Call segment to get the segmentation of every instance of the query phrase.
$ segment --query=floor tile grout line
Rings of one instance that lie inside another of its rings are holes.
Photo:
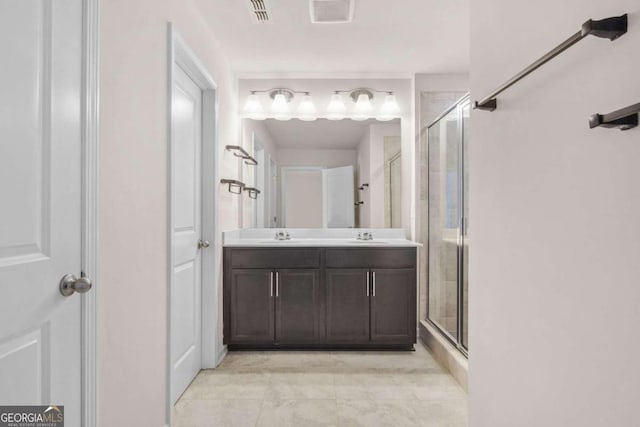
[[[262,414],[264,403],[266,399],[266,389],[263,395],[263,398],[260,404],[260,408],[255,422],[254,427],[258,427]]]

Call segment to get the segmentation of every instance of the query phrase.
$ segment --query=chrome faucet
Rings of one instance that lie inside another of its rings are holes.
[[[364,240],[366,241],[373,240],[373,233],[371,232],[359,232],[357,238],[357,240]]]
[[[275,236],[275,240],[291,240],[291,236],[290,236],[289,232],[285,232],[281,231],[280,232],[276,232]]]

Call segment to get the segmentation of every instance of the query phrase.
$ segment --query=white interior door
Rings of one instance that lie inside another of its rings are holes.
[[[202,279],[200,237],[201,239],[201,217],[202,207],[201,196],[202,102],[203,98],[202,89],[178,66],[174,66],[175,74],[173,90],[172,121],[172,230],[171,328],[171,397],[174,404],[201,368],[201,283]]]
[[[323,222],[325,228],[350,228],[354,227],[355,217],[354,193],[355,189],[354,184],[354,170],[353,166],[345,166],[347,167],[332,168],[323,170]]]
[[[0,252],[0,405],[64,405],[65,426],[81,426],[81,295],[61,296],[58,283],[66,273],[81,274],[81,178],[82,153],[81,138],[82,2],[78,0],[3,0],[0,4],[0,50],[2,57],[0,74]]]

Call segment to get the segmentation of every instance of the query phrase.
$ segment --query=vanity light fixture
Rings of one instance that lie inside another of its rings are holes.
[[[289,104],[294,95],[292,92],[284,89],[278,89],[271,92],[270,96],[273,100],[270,110],[276,120],[286,121],[292,118],[291,114],[291,110]]]
[[[393,91],[381,91],[369,88],[358,88],[350,90],[341,90],[335,91],[328,109],[328,119],[340,119],[346,117],[346,109],[342,100],[341,93],[349,93],[350,97],[355,104],[351,118],[358,121],[363,121],[374,117],[373,110],[374,93],[385,93],[386,95],[383,104],[375,118],[380,121],[389,121],[394,119],[400,117],[400,109]],[[336,106],[342,103],[342,115],[337,115],[333,114],[332,104],[335,100]]]
[[[296,91],[285,88],[275,88],[268,90],[257,90],[251,91],[243,110],[245,117],[256,120],[263,120],[269,117],[284,121],[289,120],[293,117],[290,104],[296,94],[302,94],[303,96],[297,111],[297,115],[301,120],[310,121],[317,119],[316,108],[309,92],[305,91]],[[268,93],[272,101],[271,105],[268,112],[265,111],[259,99],[258,93]]]
[[[256,92],[251,92],[244,106],[244,112],[247,118],[255,120],[265,120],[267,117],[265,112],[260,101]]]
[[[355,103],[354,113],[352,118],[357,121],[363,121],[369,119],[373,110],[373,105],[372,107],[371,101],[374,97],[372,92],[366,89],[358,89],[351,92],[350,96]]]
[[[343,120],[346,116],[346,107],[340,93],[336,91],[332,96],[329,104],[327,108],[327,119],[332,120]]]
[[[299,105],[298,109],[298,113],[300,120],[307,121],[315,121],[317,118],[316,112],[317,112],[316,108],[313,102],[309,93],[306,93],[303,97]]]
[[[376,118],[380,121],[389,121],[400,116],[400,109],[395,96],[391,91],[385,97],[385,99]]]
[[[358,88],[349,90],[335,90],[326,109],[326,118],[330,120],[341,120],[348,117],[358,121],[363,121],[374,117],[380,121],[389,121],[400,117],[400,108],[394,93],[390,91],[384,91],[368,88]],[[253,90],[248,97],[243,110],[244,116],[254,120],[263,120],[269,117],[284,121],[289,120],[294,117],[304,121],[315,121],[318,117],[316,108],[309,91],[296,91],[286,88],[275,88],[267,90]],[[374,111],[373,101],[377,92],[386,94],[383,102],[377,114]],[[270,108],[266,112],[259,98],[259,93],[268,93],[272,101]],[[354,103],[353,111],[349,115],[342,94],[347,92]],[[296,94],[303,94],[294,116],[290,105]]]

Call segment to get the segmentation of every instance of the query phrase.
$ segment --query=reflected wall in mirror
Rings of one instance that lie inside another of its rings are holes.
[[[298,120],[281,121],[270,119],[259,121],[243,119],[243,146],[259,161],[257,166],[243,166],[243,178],[261,191],[257,200],[243,200],[244,217],[246,226],[265,228],[402,228],[402,175],[401,128],[400,119],[382,123],[375,120],[357,121],[347,119],[336,121],[321,119],[309,122]]]

